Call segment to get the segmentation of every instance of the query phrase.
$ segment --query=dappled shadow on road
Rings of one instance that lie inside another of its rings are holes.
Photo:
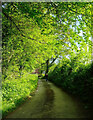
[[[51,118],[52,109],[54,104],[54,92],[51,88],[48,82],[43,82],[43,84],[45,88],[45,99],[43,109],[43,113],[42,118]]]
[[[13,113],[6,118],[87,118],[88,116],[87,112],[85,115],[85,112],[83,113],[82,105],[78,103],[80,102],[75,100],[74,101],[73,97],[68,94],[58,87],[56,86],[52,83],[48,81],[47,82],[43,79],[44,80],[39,80],[38,83],[38,87],[35,93],[32,97],[32,98],[27,101],[26,102],[26,103],[21,106],[13,112],[11,112]]]

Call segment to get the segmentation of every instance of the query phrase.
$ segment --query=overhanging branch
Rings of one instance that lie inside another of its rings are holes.
[[[27,37],[29,39],[34,40],[36,40],[30,37],[28,37],[24,35],[22,30],[20,30],[20,29],[13,20],[12,18],[3,11],[2,11],[6,18],[10,20],[15,26],[19,32],[22,32],[20,33],[23,37]],[[22,42],[24,41],[22,40],[21,40]]]
[[[54,59],[53,57],[53,61],[49,64],[48,68],[49,67],[53,66],[52,65],[58,57],[57,55]]]

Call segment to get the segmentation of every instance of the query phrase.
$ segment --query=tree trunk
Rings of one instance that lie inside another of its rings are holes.
[[[49,68],[48,70],[49,64],[49,58],[46,62],[46,67],[47,65],[45,74],[48,73]]]

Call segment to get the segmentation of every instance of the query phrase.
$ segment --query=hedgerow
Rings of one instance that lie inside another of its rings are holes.
[[[90,107],[90,106],[93,107],[93,99],[92,95],[93,91],[93,63],[85,65],[80,63],[78,64],[77,65],[74,61],[73,66],[71,62],[72,61],[64,61],[62,65],[58,64],[55,68],[54,70],[49,72],[49,80],[53,82],[57,85],[62,87],[65,90],[70,93],[79,97],[80,97],[81,100],[85,103],[87,103],[87,106]]]

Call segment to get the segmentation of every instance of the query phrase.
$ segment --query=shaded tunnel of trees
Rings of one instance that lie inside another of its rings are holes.
[[[17,104],[19,104],[24,98],[30,94],[30,92],[35,90],[37,86],[38,78],[37,74],[31,74],[34,70],[39,69],[40,74],[43,75],[43,72],[48,73],[49,80],[60,86],[67,91],[75,95],[80,97],[86,104],[86,108],[93,108],[93,99],[92,95],[93,91],[93,74],[92,53],[93,25],[92,27],[93,21],[93,11],[92,13],[93,6],[93,2],[34,2],[3,2],[2,5],[2,96],[3,114],[6,115],[10,110],[15,108]],[[24,85],[25,89],[22,89]]]

